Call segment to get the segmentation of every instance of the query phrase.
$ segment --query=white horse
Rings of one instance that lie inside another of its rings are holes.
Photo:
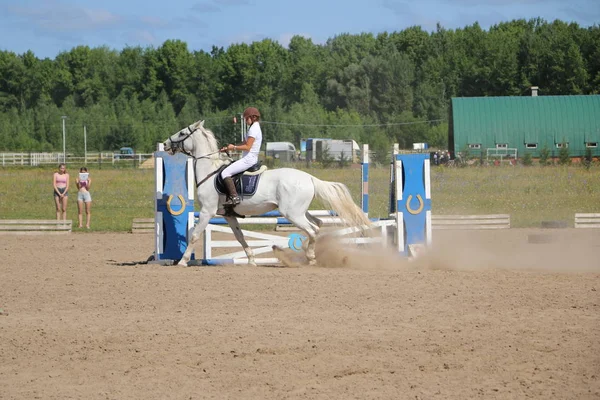
[[[307,212],[313,198],[317,197],[333,210],[349,226],[367,227],[371,224],[366,215],[354,202],[346,186],[340,183],[322,181],[305,172],[289,168],[266,170],[262,175],[256,193],[251,197],[245,198],[233,210],[240,215],[260,215],[279,208],[280,213],[307,235],[306,256],[310,265],[316,264],[315,249],[315,241],[322,221]],[[218,193],[215,188],[216,170],[227,161],[221,158],[218,143],[212,132],[204,127],[204,121],[197,122],[179,131],[164,142],[164,149],[170,153],[181,152],[194,158],[195,178],[197,189],[197,199],[201,207],[198,222],[195,226],[191,239],[178,265],[186,266],[190,259],[194,246],[207,226],[211,218],[215,216],[220,203],[225,200],[225,196]],[[250,265],[256,265],[252,249],[248,246],[235,216],[224,216],[246,254]]]

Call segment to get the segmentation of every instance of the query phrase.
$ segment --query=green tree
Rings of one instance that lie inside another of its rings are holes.
[[[165,69],[161,65],[159,51],[156,49],[149,48],[144,51],[143,58],[143,72],[142,74],[143,78],[141,82],[142,87],[141,92],[141,99],[150,99],[154,101],[158,98],[159,94],[164,90],[164,83],[161,79],[161,69]]]
[[[527,86],[533,84],[542,88],[544,94],[552,95],[582,94],[587,83],[588,75],[580,48],[576,42],[573,33],[580,28],[575,24],[568,25],[558,20],[550,24],[540,19],[536,19],[529,22],[530,30],[525,33],[521,41],[521,50],[519,54],[521,78]]]
[[[211,111],[215,106],[216,93],[218,84],[218,79],[216,63],[211,55],[205,52],[201,51],[194,53],[194,64],[190,84],[190,91],[195,98],[197,111],[201,114]],[[191,99],[188,96],[188,101]]]
[[[392,49],[386,57],[380,57],[368,56],[358,64],[352,64],[341,71],[337,78],[328,80],[327,89],[332,104],[339,108],[348,108],[363,115],[370,115],[380,120],[395,113],[412,108],[412,90],[411,86],[414,75],[414,67],[411,61],[405,56]]]
[[[325,70],[324,65],[321,61],[324,57],[324,51],[322,47],[313,44],[312,40],[301,36],[294,36],[290,41],[288,53],[289,55],[289,75],[286,83],[287,89],[284,103],[288,105],[304,101],[302,97],[305,90],[305,85],[310,85],[312,91],[317,95],[323,92],[325,79],[324,78]],[[317,104],[321,101],[317,99]]]
[[[566,165],[571,164],[571,158],[569,153],[568,144],[568,143],[564,141],[561,143],[561,147],[559,151],[559,164],[562,165]]]
[[[123,94],[129,97],[135,96],[138,97],[143,97],[144,55],[144,50],[140,47],[125,47],[120,53],[116,61],[115,70],[115,90],[113,96],[117,96]]]
[[[549,161],[550,153],[550,151],[547,145],[545,143],[544,145],[540,151],[539,163],[543,166],[548,165]]]
[[[21,59],[16,54],[11,52],[1,51],[0,54],[0,105],[5,113],[13,108],[22,110],[26,106],[24,88],[26,77],[26,70]]]
[[[342,151],[340,155],[340,157],[338,161],[338,167],[340,168],[344,168],[348,166],[352,160],[351,161],[351,157],[352,155],[349,156],[344,153],[344,151]]]
[[[178,114],[184,106],[189,94],[188,88],[190,85],[190,80],[194,63],[193,57],[188,50],[185,42],[178,40],[167,40],[162,46],[157,49],[158,67],[157,76],[163,83],[163,87],[169,99],[176,114]]]
[[[593,160],[593,158],[592,151],[590,147],[586,147],[584,156],[582,162],[583,166],[587,169],[589,169],[591,167]]]
[[[448,106],[452,97],[523,95],[529,86],[539,86],[543,94],[600,94],[600,26],[584,28],[576,24],[537,18],[497,23],[486,30],[475,24],[456,29],[446,29],[439,24],[431,34],[418,26],[392,32],[336,35],[320,45],[300,36],[293,37],[287,49],[268,39],[223,48],[214,46],[210,52],[190,52],[185,41],[167,40],[157,48],[128,47],[118,52],[104,47],[78,46],[60,53],[53,59],[39,59],[30,51],[20,55],[0,50],[0,138],[7,149],[57,150],[62,148],[61,115],[68,115],[68,151],[82,151],[83,125],[88,128],[88,144],[114,147],[126,142],[134,143],[136,150],[153,150],[156,142],[190,122],[204,117],[221,140],[237,139],[240,132],[231,120],[250,104],[258,106],[264,114],[263,123],[266,140],[286,140],[299,144],[300,138],[325,137],[350,139],[369,144],[382,153],[394,141],[409,149],[413,142],[427,142],[436,147],[446,147]]]
[[[219,58],[217,63],[218,75],[221,85],[217,101],[220,107],[225,108],[238,104],[272,104],[279,100],[279,96],[283,93],[286,75],[287,53],[280,45],[270,40],[266,39],[260,42],[256,42],[250,45],[244,44],[232,45],[223,56]]]

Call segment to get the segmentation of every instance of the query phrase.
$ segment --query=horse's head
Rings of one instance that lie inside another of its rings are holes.
[[[202,120],[182,129],[168,138],[164,143],[164,150],[172,154],[177,152],[181,152],[192,157],[195,150],[195,142],[193,136],[196,131],[203,128],[204,121]]]

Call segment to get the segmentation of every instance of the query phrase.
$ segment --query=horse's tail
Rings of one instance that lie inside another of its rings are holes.
[[[349,191],[343,183],[323,181],[312,176],[316,196],[325,203],[325,206],[336,212],[341,219],[349,226],[369,226],[370,222],[364,212],[354,202]]]

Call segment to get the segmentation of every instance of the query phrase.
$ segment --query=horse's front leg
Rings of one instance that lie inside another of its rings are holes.
[[[230,216],[226,216],[225,218],[233,232],[236,238],[243,248],[247,256],[248,260],[248,264],[253,265],[251,266],[256,266],[255,258],[254,257],[254,253],[251,247],[247,243],[244,236],[237,218]]]
[[[177,265],[182,266],[187,266],[190,259],[196,243],[200,238],[201,234],[203,233],[207,226],[212,216],[211,214],[205,211],[200,211],[198,222],[195,226],[192,232],[191,239],[188,244],[186,249],[181,259]]]

